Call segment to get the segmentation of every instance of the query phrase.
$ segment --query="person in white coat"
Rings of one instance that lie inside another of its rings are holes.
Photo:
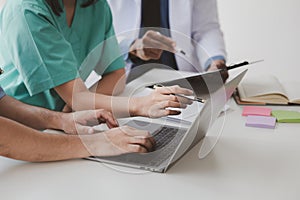
[[[216,0],[125,0],[108,0],[113,15],[115,31],[123,54],[127,64],[126,69],[127,73],[134,67],[144,64],[151,63],[156,63],[164,65],[177,70],[197,72],[225,69],[221,74],[224,81],[229,77],[226,68],[226,53],[224,41],[218,18],[217,5]],[[160,29],[149,28],[147,27],[157,27]]]

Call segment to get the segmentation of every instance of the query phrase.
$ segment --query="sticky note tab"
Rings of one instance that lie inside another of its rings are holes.
[[[300,123],[300,112],[294,111],[277,110],[274,110],[273,112],[272,110],[272,114],[275,118],[276,116],[277,121],[283,123]]]
[[[243,109],[242,116],[254,115],[263,116],[271,116],[271,112],[272,110],[273,109],[264,107],[252,106],[245,106]]]
[[[275,117],[267,116],[256,116],[248,115],[246,119],[246,126],[255,127],[263,128],[267,128],[274,129],[276,124],[276,119]]]

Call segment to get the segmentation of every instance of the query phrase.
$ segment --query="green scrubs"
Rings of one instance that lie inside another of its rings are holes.
[[[94,69],[98,74],[103,75],[113,71],[124,67],[124,62],[118,46],[114,32],[111,13],[108,5],[105,0],[100,0],[94,5],[85,8],[79,7],[86,0],[77,0],[75,13],[71,27],[67,25],[65,9],[60,16],[56,16],[45,2],[45,0],[9,0],[0,14],[0,67],[3,67],[5,72],[0,78],[0,83],[7,94],[26,103],[47,108],[54,110],[61,110],[65,104],[53,88],[74,79],[79,77],[85,80]],[[62,6],[62,0],[60,2]]]

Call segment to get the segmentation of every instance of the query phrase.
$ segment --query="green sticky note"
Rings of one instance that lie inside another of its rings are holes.
[[[277,120],[277,122],[286,123],[300,123],[300,112],[294,111],[277,110],[273,110],[275,111],[272,111],[272,116],[274,116]]]

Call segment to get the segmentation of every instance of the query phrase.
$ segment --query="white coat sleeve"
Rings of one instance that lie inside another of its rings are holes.
[[[217,4],[216,0],[194,0],[192,21],[192,38],[198,42],[197,52],[199,57],[200,63],[204,68],[207,68],[213,58],[221,58],[223,57],[226,61],[226,53],[224,40],[222,31],[221,31],[218,17],[218,13]]]

